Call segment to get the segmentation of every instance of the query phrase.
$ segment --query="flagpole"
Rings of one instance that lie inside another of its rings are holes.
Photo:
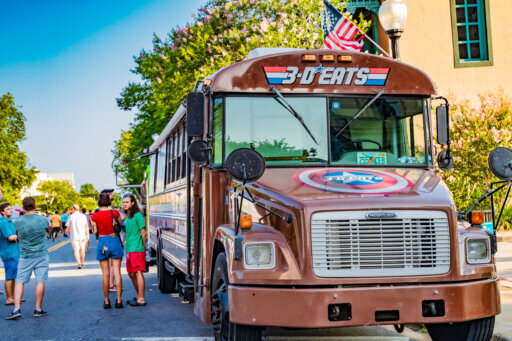
[[[379,45],[366,34],[356,25],[356,26],[360,33],[362,33],[366,39],[367,39],[377,47],[380,51],[384,53],[387,57],[392,58],[392,56]]]

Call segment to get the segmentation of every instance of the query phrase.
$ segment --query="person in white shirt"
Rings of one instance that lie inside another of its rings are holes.
[[[80,212],[80,207],[75,204],[72,208],[72,213],[69,217],[66,223],[67,232],[70,236],[70,238],[74,251],[74,255],[78,265],[78,269],[82,269],[84,266],[85,251],[87,243],[89,239],[89,228],[87,219],[85,215]]]

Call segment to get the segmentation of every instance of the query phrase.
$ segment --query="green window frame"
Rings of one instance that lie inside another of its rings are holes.
[[[451,4],[452,30],[455,68],[465,67],[488,66],[493,65],[493,59],[490,20],[489,0],[450,0]]]

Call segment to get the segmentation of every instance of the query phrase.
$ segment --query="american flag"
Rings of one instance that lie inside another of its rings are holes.
[[[365,35],[363,34],[355,40],[355,36],[360,32],[356,25],[355,25],[326,0],[323,1],[325,6],[323,19],[324,39],[324,47],[329,49],[340,50],[353,50],[360,51],[364,43],[363,39]]]

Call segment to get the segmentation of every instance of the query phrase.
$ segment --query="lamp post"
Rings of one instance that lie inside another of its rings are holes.
[[[400,56],[398,44],[398,41],[404,30],[405,23],[407,18],[407,6],[400,0],[386,0],[379,9],[379,20],[391,41],[391,51],[394,59],[400,60]]]

